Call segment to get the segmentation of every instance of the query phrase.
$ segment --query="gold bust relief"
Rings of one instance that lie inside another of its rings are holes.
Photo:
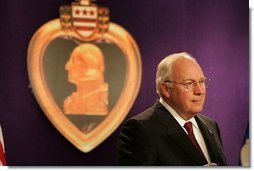
[[[108,84],[104,80],[104,73],[105,67],[103,54],[100,49],[96,46],[90,43],[83,43],[75,48],[72,53],[68,61],[65,66],[65,68],[68,72],[68,81],[76,85],[76,91],[74,92],[64,100],[63,108],[65,114],[70,114],[93,115],[106,115],[108,112]]]

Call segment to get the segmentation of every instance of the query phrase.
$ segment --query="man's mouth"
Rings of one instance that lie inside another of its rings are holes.
[[[197,102],[201,102],[201,99],[197,99],[190,101],[196,103]]]

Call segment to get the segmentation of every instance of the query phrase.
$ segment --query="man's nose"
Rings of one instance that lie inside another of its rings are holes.
[[[197,82],[194,89],[194,94],[196,95],[200,95],[204,93],[205,89]]]

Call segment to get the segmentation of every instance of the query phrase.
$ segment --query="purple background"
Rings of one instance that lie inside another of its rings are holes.
[[[186,51],[196,57],[203,68],[206,76],[212,79],[208,92],[203,113],[215,119],[221,128],[222,139],[229,165],[238,165],[240,151],[246,127],[249,120],[249,9],[247,0],[114,0],[98,0],[97,4],[107,6],[111,12],[111,21],[124,27],[130,32],[137,42],[142,56],[143,71],[141,88],[135,103],[126,119],[138,113],[151,106],[158,97],[155,91],[155,74],[157,65],[160,60],[169,54],[182,51]],[[0,75],[0,120],[4,134],[8,165],[116,165],[116,147],[119,128],[92,152],[86,154],[81,152],[60,134],[49,121],[40,108],[29,86],[27,67],[27,50],[28,44],[34,32],[42,25],[48,21],[59,17],[58,12],[59,5],[70,4],[71,0],[9,0],[0,2],[0,17],[1,21],[0,30],[1,37],[0,66],[1,70]]]

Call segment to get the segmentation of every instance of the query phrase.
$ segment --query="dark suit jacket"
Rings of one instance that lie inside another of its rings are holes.
[[[188,136],[179,124],[163,105],[157,101],[153,106],[142,113],[130,119],[124,124],[119,136],[118,145],[118,165],[130,165],[134,166],[141,165],[170,166],[199,166],[207,164],[207,163],[203,161],[200,154],[192,143]],[[221,141],[220,132],[218,125],[214,120],[200,114],[196,114],[195,118],[198,124],[204,139],[212,162],[216,163],[219,165],[227,165]]]

